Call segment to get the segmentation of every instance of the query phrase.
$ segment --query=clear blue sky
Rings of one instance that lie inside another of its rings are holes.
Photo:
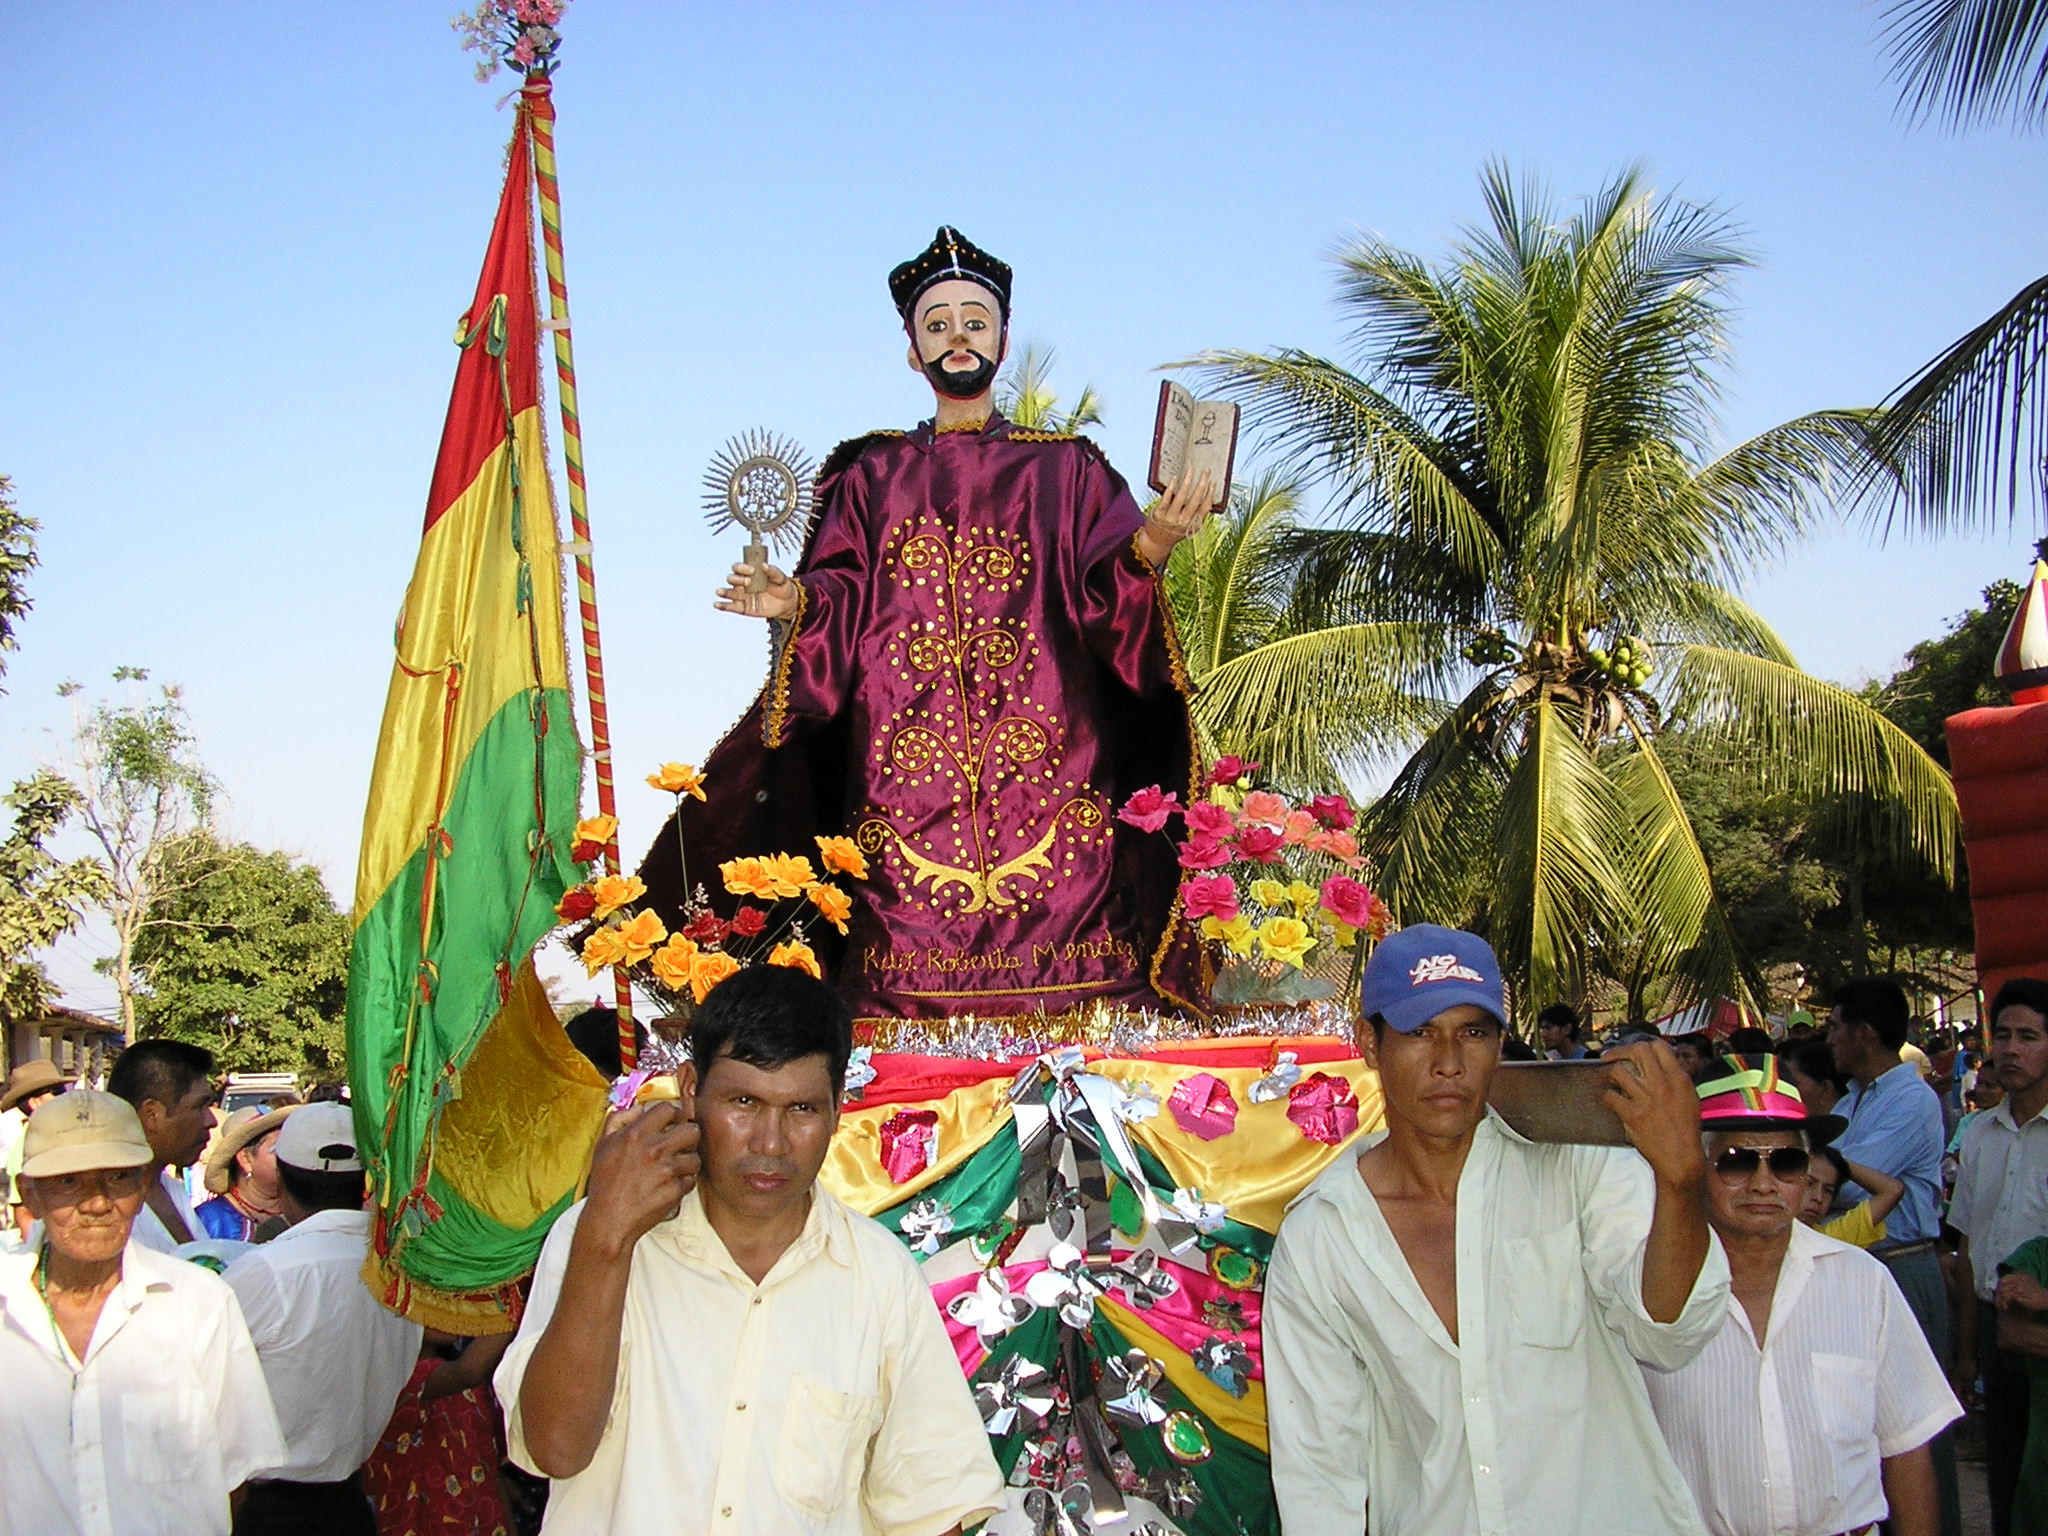
[[[726,436],[761,424],[823,451],[845,435],[923,415],[930,397],[906,368],[883,274],[949,220],[1017,267],[1017,335],[1057,345],[1064,389],[1092,380],[1108,403],[1102,442],[1129,474],[1142,465],[1158,365],[1210,345],[1338,347],[1328,253],[1358,228],[1433,254],[1477,211],[1476,169],[1501,155],[1574,197],[1639,159],[1659,185],[1723,204],[1747,227],[1761,267],[1744,281],[1725,423],[1731,439],[1812,407],[1870,403],[2043,269],[2045,145],[1995,132],[1958,137],[1904,124],[1876,51],[1877,8],[1860,0],[1297,4],[667,4],[577,0],[557,86],[568,258],[627,844],[643,843],[661,808],[637,776],[663,758],[698,759],[745,705],[764,668],[760,631],[709,611],[708,593],[735,551],[700,520],[702,470]],[[0,12],[0,207],[7,209],[0,464],[45,530],[32,614],[0,700],[0,773],[10,779],[51,751],[61,677],[99,684],[121,662],[182,683],[242,835],[314,858],[346,901],[399,606],[454,362],[450,328],[472,289],[499,183],[508,77],[477,86],[445,22],[457,0],[343,4],[13,5]],[[2023,575],[2033,529],[2006,538],[1879,547],[1860,533],[1825,539],[1750,592],[1812,670],[1850,682],[1885,673],[1996,577]],[[91,940],[71,940],[56,967],[80,1004],[104,1007],[111,992],[83,969]]]

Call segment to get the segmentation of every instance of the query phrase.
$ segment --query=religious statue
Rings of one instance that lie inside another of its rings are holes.
[[[654,908],[675,914],[688,896],[683,879],[719,892],[715,864],[741,855],[812,852],[815,835],[852,836],[870,864],[828,974],[861,1019],[1052,1014],[1093,1003],[1199,1009],[1208,994],[1200,945],[1178,909],[1179,872],[1169,842],[1117,822],[1113,808],[1148,784],[1190,795],[1194,751],[1185,698],[1189,685],[1159,579],[1169,555],[1211,509],[1212,477],[1183,474],[1147,516],[1095,444],[1075,435],[1019,429],[993,409],[993,388],[1008,345],[1012,268],[943,226],[927,249],[890,272],[889,290],[909,335],[908,362],[934,389],[935,416],[909,431],[875,431],[834,449],[818,473],[815,522],[794,573],[743,562],[716,598],[720,610],[773,622],[773,670],[758,700],[705,763],[706,802],[683,801],[640,868]]]

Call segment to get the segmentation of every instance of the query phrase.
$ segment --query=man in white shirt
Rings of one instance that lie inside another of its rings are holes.
[[[1693,1086],[1667,1046],[1653,1042],[1619,1049],[1601,1092],[1637,1150],[1528,1143],[1490,1112],[1486,1097],[1501,1055],[1504,1009],[1497,959],[1480,938],[1421,924],[1382,939],[1365,970],[1359,1048],[1379,1073],[1388,1129],[1355,1157],[1341,1157],[1293,1203],[1278,1236],[1264,1297],[1264,1340],[1273,1476],[1284,1536],[1358,1536],[1369,1520],[1373,1535],[1698,1536],[1699,1516],[1655,1425],[1637,1362],[1681,1366],[1713,1337],[1727,1299],[1726,1261],[1705,1225],[1701,1193],[1705,1172]]]
[[[20,1170],[22,1155],[21,1143],[28,1117],[43,1103],[65,1091],[72,1081],[46,1059],[35,1059],[20,1064],[9,1073],[4,1092],[0,1092],[0,1168],[4,1168],[4,1183],[0,1183],[12,1236],[26,1234],[30,1221],[13,1181]]]
[[[186,1042],[155,1038],[138,1041],[124,1049],[109,1075],[106,1089],[134,1107],[154,1154],[144,1207],[136,1222],[133,1240],[160,1252],[173,1253],[182,1244],[205,1236],[182,1180],[169,1170],[189,1167],[201,1159],[217,1119],[214,1108],[218,1096],[212,1080],[214,1061],[210,1051]]]
[[[836,1124],[852,1029],[846,1006],[824,985],[795,969],[755,965],[718,984],[692,1020],[678,1103],[656,1103],[620,1114],[594,1154],[586,1198],[562,1217],[546,1241],[519,1334],[495,1375],[514,1462],[553,1479],[543,1531],[558,1536],[672,1536],[676,1531],[726,1536],[941,1536],[992,1514],[1003,1501],[1003,1481],[936,1305],[914,1260],[886,1228],[849,1210],[815,1182]]]
[[[1963,1235],[1962,1253],[1969,1263],[1973,1295],[1964,1295],[1958,1318],[1956,1379],[1966,1385],[1983,1376],[1985,1458],[1994,1536],[2006,1534],[2029,1424],[2029,1381],[2026,1360],[1998,1342],[1999,1309],[1992,1303],[2001,1264],[2026,1241],[2048,1233],[2048,982],[2023,977],[2002,985],[1992,1006],[1990,1076],[2006,1094],[1999,1106],[1973,1117],[1962,1131],[1948,1222]]]
[[[1660,1423],[1713,1536],[1818,1536],[1871,1531],[1883,1520],[1892,1536],[1935,1536],[1941,1520],[1930,1440],[1962,1412],[1906,1300],[1885,1265],[1861,1251],[1823,1236],[1795,1218],[1807,1186],[1810,1130],[1796,1086],[1780,1078],[1774,1056],[1728,1057],[1700,1088],[1703,1132],[1714,1172],[1707,1185],[1709,1220],[1729,1256],[1734,1300],[1717,1336],[1697,1358],[1676,1370],[1645,1369],[1644,1376]]]
[[[215,1274],[129,1243],[154,1154],[130,1105],[111,1095],[85,1089],[66,1094],[39,1108],[25,1131],[21,1191],[40,1228],[38,1248],[0,1259],[0,1536],[229,1536],[233,1492],[247,1480],[283,1460],[284,1447],[260,1367],[233,1295]]]
[[[225,1277],[241,1304],[286,1438],[287,1452],[271,1478],[253,1483],[236,1523],[236,1536],[376,1536],[375,1520],[358,1471],[375,1448],[419,1356],[423,1328],[383,1307],[361,1278],[370,1238],[370,1216],[363,1206],[365,1180],[348,1106],[326,1102],[296,1109],[279,1130],[276,1154],[287,1231],[230,1264]]]

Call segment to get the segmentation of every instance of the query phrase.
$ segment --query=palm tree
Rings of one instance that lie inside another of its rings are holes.
[[[1101,423],[1100,397],[1092,385],[1085,386],[1074,408],[1062,413],[1058,396],[1051,386],[1050,373],[1057,356],[1055,350],[1035,341],[1025,343],[998,380],[994,398],[997,409],[1015,425],[1031,430],[1076,433],[1086,426]]]
[[[1230,751],[1261,763],[1269,781],[1302,794],[1328,789],[1384,763],[1398,737],[1397,722],[1413,728],[1427,723],[1408,695],[1387,685],[1384,657],[1400,652],[1419,662],[1438,637],[1432,626],[1379,618],[1369,570],[1354,558],[1356,539],[1301,524],[1305,490],[1302,480],[1272,471],[1233,488],[1229,506],[1190,537],[1169,564],[1164,582],[1188,672],[1196,686],[1190,709],[1202,755],[1209,760]]]
[[[2025,284],[2005,305],[1940,354],[1896,391],[1874,437],[1878,450],[1903,478],[1904,507],[1922,527],[1935,532],[1987,521],[1999,505],[2014,517],[2023,497],[2038,500],[2044,489],[2044,460],[2048,460],[2048,425],[2038,397],[2048,356],[2048,275]],[[1955,127],[2008,119],[2023,129],[2048,124],[2048,0],[1896,0],[1886,11],[1885,40],[1905,103],[1916,117],[1939,116]]]
[[[1297,474],[1318,476],[1332,492],[1333,525],[1265,544],[1287,573],[1251,557],[1245,575],[1223,575],[1224,555],[1261,536],[1247,507],[1196,543],[1180,584],[1238,591],[1239,617],[1213,592],[1187,598],[1195,629],[1225,636],[1218,652],[1276,662],[1208,668],[1218,699],[1198,702],[1205,729],[1230,750],[1279,741],[1302,772],[1321,766],[1291,737],[1312,722],[1315,684],[1282,664],[1291,644],[1343,678],[1337,706],[1324,712],[1328,758],[1356,760],[1376,731],[1395,737],[1406,757],[1364,824],[1377,887],[1401,919],[1476,924],[1491,935],[1524,1003],[1581,995],[1592,972],[1672,977],[1682,993],[1755,996],[1692,827],[1657,748],[1675,724],[1728,764],[1800,795],[1861,797],[1876,839],[1950,877],[1958,828],[1948,777],[1911,739],[1853,694],[1801,671],[1779,638],[1731,589],[1759,563],[1793,543],[1822,511],[1831,476],[1865,464],[1866,412],[1805,415],[1709,456],[1729,278],[1748,262],[1716,210],[1651,194],[1630,171],[1564,219],[1541,192],[1493,166],[1482,178],[1488,216],[1440,267],[1372,238],[1342,251],[1340,289],[1363,371],[1297,351],[1207,353],[1193,361],[1206,383],[1243,401],[1247,421]],[[1347,633],[1326,646],[1270,625],[1274,610],[1339,618]]]

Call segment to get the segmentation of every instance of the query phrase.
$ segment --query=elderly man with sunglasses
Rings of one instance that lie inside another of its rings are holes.
[[[1930,1441],[1962,1412],[1890,1271],[1868,1254],[1823,1236],[1796,1219],[1807,1189],[1809,1151],[1842,1129],[1838,1117],[1808,1117],[1795,1087],[1779,1076],[1775,1056],[1728,1056],[1698,1089],[1710,1174],[1706,1196],[1708,1219],[1729,1258],[1733,1300],[1717,1336],[1695,1360],[1674,1370],[1643,1369],[1653,1408],[1712,1536],[1828,1536],[1875,1531],[1882,1520],[1894,1536],[1934,1536],[1940,1522]]]

